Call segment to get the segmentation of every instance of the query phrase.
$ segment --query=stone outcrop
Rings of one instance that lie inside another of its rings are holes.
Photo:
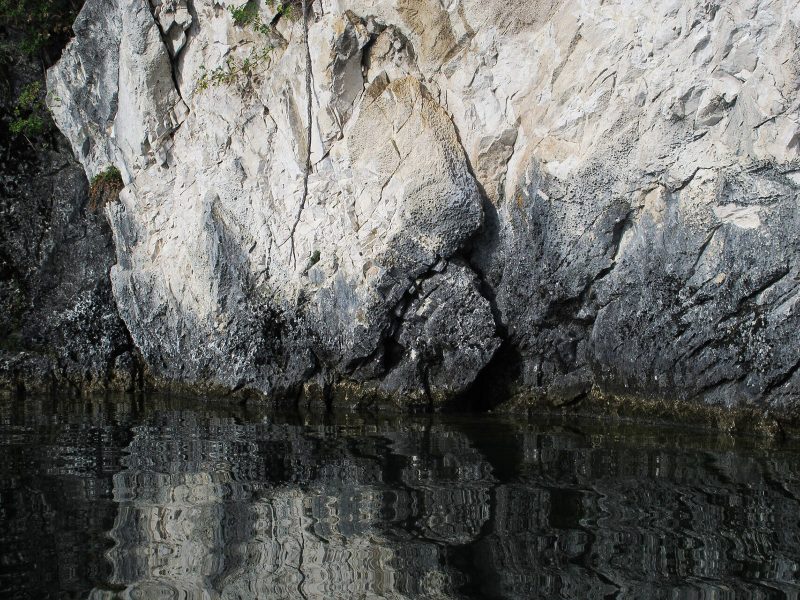
[[[75,25],[76,36],[48,76],[50,108],[90,177],[115,164],[126,179],[120,201],[106,207],[118,252],[111,278],[120,313],[150,368],[164,379],[277,394],[296,391],[309,382],[326,391],[352,385],[404,403],[443,404],[496,381],[512,382],[512,392],[560,406],[580,402],[595,392],[782,412],[793,409],[800,386],[800,298],[798,198],[800,155],[798,88],[800,5],[795,1],[588,2],[459,0],[446,6],[435,0],[318,0],[307,15],[311,73],[305,70],[306,41],[298,8],[290,16],[273,3],[251,1],[248,20],[235,19],[228,0],[88,0]]]
[[[108,274],[111,266],[116,261],[112,233],[104,216],[90,209],[89,186],[82,166],[74,159],[68,144],[43,114],[40,135],[13,135],[9,126],[15,112],[15,98],[43,78],[39,61],[22,54],[5,60],[0,78],[0,146],[3,152],[0,161],[0,394],[57,391],[62,395],[93,391],[133,389],[140,382],[141,371],[132,342],[118,314]],[[0,43],[13,48],[21,44],[19,37],[13,31],[1,30]]]

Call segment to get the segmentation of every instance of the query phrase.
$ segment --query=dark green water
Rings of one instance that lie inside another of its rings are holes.
[[[70,404],[56,402],[0,403],[0,598],[263,599],[294,598],[797,598],[800,555],[800,457],[797,448],[702,433],[595,423],[480,417],[369,417],[279,416],[231,407],[143,401],[95,401]]]

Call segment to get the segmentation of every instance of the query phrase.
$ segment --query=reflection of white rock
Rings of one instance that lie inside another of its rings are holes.
[[[226,509],[221,499],[237,486],[226,473],[164,474],[125,471],[115,476],[115,497],[120,503],[117,518],[110,535],[116,544],[108,555],[113,567],[111,584],[125,586],[124,598],[166,598],[181,597],[201,599],[216,597],[209,583],[224,567],[225,541],[223,527]]]
[[[270,499],[252,505],[252,541],[242,544],[241,549],[234,549],[239,555],[240,566],[220,581],[221,597],[226,599],[257,597],[310,598],[358,597],[362,598],[401,597],[395,590],[395,574],[391,563],[393,553],[386,540],[368,532],[345,537],[332,526],[328,532],[331,537],[323,538],[313,534],[315,519],[327,520],[329,525],[338,518],[336,507],[337,497],[318,496],[327,509],[327,514],[312,516],[312,503],[316,497],[289,490],[277,490]]]
[[[341,497],[323,488],[309,494],[283,488],[260,493],[262,500],[247,502],[247,486],[241,486],[224,473],[160,476],[152,477],[144,473],[124,473],[115,479],[116,490],[123,498],[111,537],[117,542],[109,556],[113,566],[112,584],[125,586],[124,598],[180,597],[190,599],[223,598],[405,598],[397,589],[393,544],[370,527],[370,520],[376,517],[378,497],[367,489],[356,487],[338,492],[355,496],[357,512],[340,513],[338,506]],[[437,559],[428,564],[416,563],[422,581],[448,581],[445,573],[439,571]],[[338,525],[347,520],[346,535]],[[103,598],[102,592],[96,591],[91,598]]]
[[[214,426],[215,440],[197,434],[195,422],[169,428],[167,437],[152,436],[152,430],[141,430],[129,447],[128,469],[114,476],[114,497],[120,508],[110,536],[116,544],[108,553],[113,571],[110,584],[124,587],[123,598],[243,599],[248,598],[454,598],[458,580],[442,565],[441,544],[464,544],[475,539],[488,518],[490,469],[481,454],[473,449],[463,435],[436,427],[434,434],[435,445],[428,447],[423,430],[391,434],[397,457],[408,462],[400,487],[382,485],[377,463],[363,462],[348,455],[329,464],[318,464],[305,437],[290,429],[266,427],[256,430],[225,423]],[[302,461],[314,461],[317,479],[297,483],[303,487],[271,486],[251,475],[262,471],[252,461],[257,452],[253,440],[261,438],[281,446],[301,474],[307,470]],[[413,519],[424,537],[394,536],[384,528]],[[103,591],[95,589],[92,599],[106,598]]]

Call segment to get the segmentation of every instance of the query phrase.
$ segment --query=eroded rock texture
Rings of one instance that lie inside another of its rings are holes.
[[[119,256],[111,278],[121,315],[153,371],[166,378],[274,394],[297,389],[305,382],[349,382],[412,402],[444,403],[468,391],[480,374],[513,381],[515,391],[561,404],[583,399],[591,390],[771,409],[791,407],[800,385],[798,187],[800,183],[797,43],[800,9],[798,1],[662,2],[455,1],[445,6],[435,0],[319,0],[307,16],[312,72],[307,74],[302,19],[279,14],[266,3],[252,2],[264,27],[234,21],[229,0],[89,0],[75,25],[76,37],[48,76],[52,111],[90,176],[114,163],[127,181],[119,203],[107,207]],[[311,171],[305,171],[307,127],[311,127]]]

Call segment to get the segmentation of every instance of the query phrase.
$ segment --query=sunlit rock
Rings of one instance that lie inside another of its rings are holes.
[[[76,37],[48,76],[51,109],[90,176],[112,162],[123,172],[127,186],[119,202],[108,207],[119,256],[111,276],[120,313],[155,375],[196,384],[274,393],[297,390],[304,382],[355,383],[406,402],[440,404],[463,396],[478,378],[512,381],[512,391],[562,407],[601,393],[771,409],[793,406],[799,383],[798,200],[797,5],[790,0],[648,2],[550,1],[323,0],[312,2],[307,21],[311,72],[307,72],[302,15],[287,16],[265,2],[244,22],[235,22],[230,1],[88,0],[76,24]],[[443,278],[454,292],[427,294]]]

